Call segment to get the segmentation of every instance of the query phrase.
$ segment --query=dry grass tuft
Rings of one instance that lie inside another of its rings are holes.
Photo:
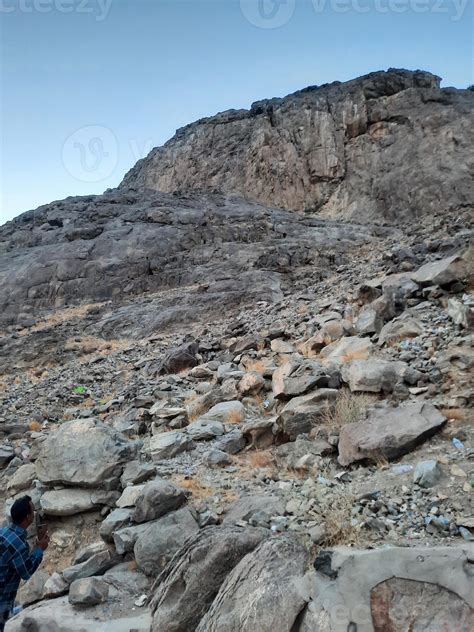
[[[273,469],[275,466],[275,461],[273,453],[270,449],[256,451],[250,450],[239,454],[234,457],[234,461],[240,468],[241,472],[246,473],[253,474],[256,469]]]
[[[342,492],[336,495],[332,495],[325,500],[321,505],[321,511],[326,527],[326,533],[325,546],[332,546],[341,545],[352,546],[360,546],[362,538],[360,526],[351,524],[352,514],[352,509],[356,499],[350,495]]]
[[[245,363],[245,367],[248,372],[252,372],[252,371],[257,373],[262,374],[264,373],[267,367],[267,365],[263,360],[259,359],[250,359]]]
[[[215,490],[204,484],[197,478],[190,478],[183,475],[176,475],[171,478],[175,484],[191,492],[193,499],[205,499],[215,494]]]
[[[442,409],[441,412],[445,417],[452,420],[461,421],[465,420],[466,416],[466,414],[464,410],[459,408],[452,408],[450,409]]]
[[[320,423],[328,426],[332,428],[339,429],[347,424],[359,421],[364,415],[367,409],[377,401],[377,396],[363,393],[360,394],[352,393],[348,388],[340,390],[336,399],[335,405],[327,409],[324,413]]]
[[[226,415],[225,419],[225,423],[232,424],[234,424],[241,423],[243,419],[243,414],[241,410],[239,409],[234,409],[229,411]]]
[[[33,432],[37,432],[41,430],[42,426],[43,425],[39,422],[35,420],[34,420],[29,423],[29,430]]]
[[[202,395],[195,394],[187,398],[184,403],[188,420],[191,423],[197,419],[209,410],[211,406],[210,402],[205,400]]]
[[[60,325],[69,321],[86,317],[92,310],[102,307],[106,303],[102,302],[97,303],[86,304],[74,307],[59,309],[46,316],[31,327],[23,329],[19,333],[20,336],[25,336],[32,333],[42,331]]]

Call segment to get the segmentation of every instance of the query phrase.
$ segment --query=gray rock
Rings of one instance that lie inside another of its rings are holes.
[[[345,425],[341,430],[339,444],[339,464],[346,466],[357,461],[367,459],[376,460],[380,458],[393,459],[408,452],[441,429],[446,422],[445,418],[431,403],[410,403],[393,408],[388,407],[374,409],[365,421]]]
[[[348,384],[351,392],[392,392],[397,380],[396,364],[392,362],[376,359],[369,359],[367,360],[353,360],[349,363],[344,365],[341,370],[342,379]]]
[[[276,631],[287,632],[293,630],[296,619],[306,603],[306,599],[302,588],[303,578],[309,562],[309,555],[305,548],[288,537],[284,536],[264,541],[252,552],[246,555],[230,573],[222,585],[210,608],[197,626],[196,632],[217,632],[223,630],[227,632],[272,632]]]
[[[448,301],[448,314],[454,323],[463,327],[466,329],[472,329],[474,326],[474,306],[465,304],[451,297]]]
[[[134,460],[127,463],[125,466],[121,479],[122,488],[131,485],[136,485],[147,481],[155,475],[155,466],[149,463]]]
[[[131,524],[131,520],[134,510],[130,508],[122,509],[119,508],[112,511],[101,524],[99,532],[101,537],[107,542],[113,542],[113,533]]]
[[[227,453],[220,450],[213,449],[203,454],[203,458],[207,465],[211,467],[228,465],[232,462],[231,459]]]
[[[199,349],[199,344],[193,341],[184,344],[169,351],[158,366],[158,374],[174,373],[178,373],[183,370],[197,366],[198,362],[196,355]]]
[[[123,490],[122,494],[118,500],[117,499],[116,506],[119,508],[126,508],[135,507],[137,500],[141,495],[145,487],[145,483],[140,485],[131,485],[127,487]]]
[[[417,320],[411,317],[405,317],[387,323],[382,329],[379,336],[378,345],[391,345],[402,340],[414,338],[420,336],[424,331],[421,323]]]
[[[96,575],[100,575],[113,566],[118,563],[119,559],[115,553],[109,549],[93,555],[83,562],[67,568],[62,571],[62,574],[65,581],[70,584],[77,579],[87,578]]]
[[[334,389],[321,388],[309,394],[294,398],[286,405],[280,414],[277,421],[280,430],[291,439],[295,439],[298,435],[309,432],[315,424],[316,425],[325,412],[328,411],[333,404],[337,396],[338,391]]]
[[[45,515],[56,516],[70,516],[92,510],[100,506],[94,500],[92,490],[77,488],[69,488],[65,489],[47,491],[42,495],[40,500],[41,508]]]
[[[154,435],[150,440],[149,451],[151,456],[154,461],[159,461],[171,458],[182,452],[194,449],[195,445],[191,438],[185,432],[174,431],[176,432],[167,432]]]
[[[43,588],[42,599],[51,599],[66,594],[69,590],[69,584],[65,581],[60,573],[54,572],[44,584]]]
[[[330,456],[334,451],[334,447],[323,439],[312,441],[300,438],[298,438],[293,442],[287,443],[277,447],[275,451],[276,461],[280,468],[304,472],[310,472],[313,468],[317,468],[322,456]]]
[[[458,253],[447,258],[432,262],[428,262],[411,275],[412,280],[422,286],[433,285],[445,286],[455,281],[463,279],[466,274],[466,263]]]
[[[145,533],[151,525],[151,523],[144,523],[136,525],[126,526],[113,532],[113,540],[117,553],[120,555],[133,551],[135,544],[139,537]]]
[[[69,603],[76,606],[93,606],[107,601],[109,593],[109,585],[102,579],[94,577],[75,580],[71,585],[69,593]]]
[[[185,490],[178,487],[171,482],[163,479],[157,479],[146,484],[137,500],[132,519],[134,523],[142,523],[157,519],[172,511],[177,509],[187,501],[187,494]]]
[[[199,527],[191,511],[186,507],[168,514],[156,521],[149,524],[148,528],[138,536],[134,546],[134,555],[139,569],[148,576],[155,576],[161,572],[176,552],[186,541],[190,537],[199,531]]]
[[[232,400],[230,401],[221,402],[215,405],[206,413],[198,418],[198,420],[191,425],[195,425],[197,422],[208,423],[213,423],[224,424],[237,419],[243,420],[245,411],[242,403],[237,400]]]
[[[232,431],[222,436],[216,441],[214,445],[216,449],[226,452],[229,454],[236,454],[244,449],[246,443],[243,434],[240,430],[232,430]]]
[[[373,346],[371,342],[368,338],[360,338],[356,336],[351,336],[349,337],[344,337],[328,345],[321,351],[320,356],[324,361],[340,364],[356,359],[366,359],[368,356]]]
[[[414,482],[423,487],[432,487],[439,481],[442,476],[442,470],[437,460],[428,460],[417,463],[414,474]]]
[[[201,418],[191,423],[186,429],[187,434],[194,440],[196,441],[213,439],[224,434],[224,427],[221,422],[210,419]]]
[[[24,607],[41,600],[43,596],[46,582],[50,579],[49,574],[39,568],[27,582],[23,584],[18,592],[17,601]]]
[[[39,455],[36,461],[37,477],[46,484],[62,484],[85,487],[98,487],[108,478],[121,475],[124,464],[133,457],[137,447],[100,421],[91,418],[65,422],[55,432],[51,432],[41,446]]]
[[[359,334],[366,334],[379,333],[383,326],[383,319],[374,307],[367,305],[360,311],[354,324],[355,331]]]
[[[36,466],[32,463],[28,463],[19,467],[7,483],[7,488],[10,492],[15,493],[28,489],[32,486],[33,482],[36,477]]]
[[[208,527],[191,539],[179,550],[156,582],[157,587],[151,603],[151,609],[154,614],[152,632],[164,631],[171,632],[187,632],[196,629],[199,622],[209,609],[222,584],[233,568],[266,537],[268,532],[254,528],[229,525],[221,527]]]

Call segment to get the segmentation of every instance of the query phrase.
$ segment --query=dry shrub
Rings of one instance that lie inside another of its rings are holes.
[[[358,546],[361,544],[361,534],[360,525],[351,525],[352,513],[352,509],[356,499],[352,496],[340,491],[340,493],[329,496],[320,504],[322,517],[325,523],[326,531],[325,546],[347,545]]]
[[[259,359],[251,359],[245,363],[245,367],[248,372],[252,372],[252,371],[257,373],[262,374],[264,373],[267,367],[267,365],[263,360]]]
[[[205,499],[213,495],[216,491],[204,484],[197,478],[193,478],[187,477],[183,475],[176,475],[171,478],[175,484],[191,492],[193,499]]]
[[[239,409],[232,409],[226,414],[225,419],[225,423],[232,424],[234,424],[241,423],[243,419],[243,414],[241,410]]]
[[[352,392],[346,388],[340,390],[335,401],[335,405],[327,409],[324,413],[321,419],[321,423],[335,429],[339,429],[349,423],[353,423],[358,421],[364,417],[366,410],[378,399],[375,395],[363,393],[357,394]]]
[[[454,408],[450,409],[442,409],[441,412],[445,417],[452,420],[461,421],[465,420],[466,415],[464,410],[459,408]]]
[[[57,310],[46,316],[31,327],[23,329],[19,333],[20,336],[25,336],[31,333],[42,331],[60,325],[69,321],[86,317],[92,310],[102,307],[106,303],[102,302],[97,303],[86,304],[75,307],[65,308]]]
[[[43,425],[39,422],[35,420],[34,420],[29,423],[29,430],[33,432],[37,432],[41,430],[42,426]]]
[[[243,473],[253,474],[256,469],[267,469],[275,467],[275,463],[274,456],[271,450],[267,449],[268,450],[261,450],[257,451],[251,450],[236,455],[233,460]]]
[[[210,407],[209,403],[204,400],[200,401],[196,401],[203,396],[195,394],[189,397],[185,400],[184,404],[188,420],[190,423],[196,420],[201,416],[208,411]]]

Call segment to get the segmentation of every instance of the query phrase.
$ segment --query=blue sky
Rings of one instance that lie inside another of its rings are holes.
[[[308,85],[348,79],[389,66],[427,69],[443,77],[443,86],[466,87],[473,83],[473,12],[471,0],[261,0],[260,11],[258,0],[0,0],[2,81],[1,86],[1,162],[0,223],[41,204],[70,195],[98,193],[119,183],[127,170],[154,146],[164,143],[181,125],[225,109],[248,107],[253,100],[284,95]]]

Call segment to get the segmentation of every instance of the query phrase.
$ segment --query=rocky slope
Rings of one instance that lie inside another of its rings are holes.
[[[388,226],[325,219],[318,213],[272,208],[229,193],[165,193],[135,185],[96,196],[69,198],[24,214],[0,229],[0,303],[2,307],[0,343],[0,504],[6,517],[14,497],[30,493],[53,538],[40,571],[21,590],[18,600],[28,608],[6,625],[6,632],[122,632],[263,632],[463,630],[474,628],[474,389],[474,266],[472,244],[472,208],[447,193],[453,182],[448,169],[437,208],[446,212],[429,214],[429,186],[426,211],[419,219]],[[355,93],[365,84],[367,102],[438,91],[427,73],[378,73],[349,84]],[[348,86],[328,86],[335,102]],[[459,172],[469,168],[468,158],[458,165]],[[469,182],[456,189],[467,196]]]
[[[474,195],[474,163],[472,153],[474,141],[474,93],[468,90],[440,89],[440,78],[421,71],[390,70],[371,74],[348,82],[310,87],[289,96],[256,102],[247,110],[232,110],[198,121],[179,130],[164,146],[153,149],[147,157],[136,164],[126,176],[122,187],[146,187],[164,191],[199,189],[233,192],[262,203],[292,210],[318,211],[321,215],[367,222],[393,222],[453,210],[471,203]]]

